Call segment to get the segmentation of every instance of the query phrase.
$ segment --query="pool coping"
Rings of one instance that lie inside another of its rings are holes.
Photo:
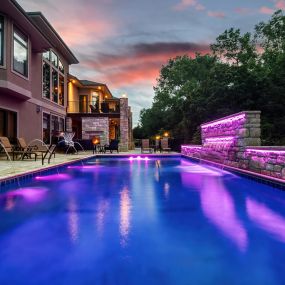
[[[80,158],[70,161],[59,163],[58,164],[39,169],[35,169],[7,177],[0,178],[0,188],[15,183],[19,183],[19,181],[25,180],[36,176],[42,174],[55,170],[61,167],[68,166],[79,162],[88,160],[94,158],[125,158],[138,156],[145,157],[156,157],[160,158],[169,157],[182,157],[195,162],[198,162],[235,173],[238,175],[257,181],[261,183],[269,185],[280,189],[285,190],[285,181],[280,179],[249,171],[221,164],[216,162],[198,158],[190,157],[189,156],[177,153],[171,154],[167,154],[96,154],[88,156],[89,157]]]
[[[35,176],[49,172],[58,168],[71,165],[79,162],[88,160],[92,158],[125,158],[133,156],[133,157],[137,156],[146,157],[181,157],[181,154],[177,153],[171,154],[172,153],[166,154],[161,153],[159,154],[93,154],[89,156],[82,158],[75,159],[71,161],[62,162],[57,164],[38,169],[35,169],[28,171],[16,174],[11,176],[5,177],[0,178],[0,187],[2,187],[13,184],[13,183],[17,183],[20,181],[35,177]]]
[[[280,189],[285,191],[285,181],[277,178],[268,176],[250,171],[226,165],[212,161],[207,160],[198,158],[190,157],[186,155],[181,154],[181,157],[188,159],[195,162],[198,162],[218,168],[231,172],[243,177],[257,181],[263,184],[269,185]]]

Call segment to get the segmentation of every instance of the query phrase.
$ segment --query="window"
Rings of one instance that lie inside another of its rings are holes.
[[[44,60],[43,63],[43,95],[45,98],[50,99],[50,82],[51,84],[50,77],[50,67]]]
[[[58,57],[55,53],[51,51],[51,63],[56,67],[58,67]]]
[[[43,140],[45,144],[56,143],[57,143],[60,133],[65,131],[65,119],[61,117],[55,116],[57,115],[52,115],[47,113],[43,113]]]
[[[0,65],[4,66],[4,19],[1,15],[0,18]]]
[[[50,115],[46,113],[43,113],[43,142],[46,144],[50,144]]]
[[[43,78],[42,76],[43,82],[43,97],[48,99],[62,106],[64,106],[65,83],[64,71],[64,67],[62,63],[56,54],[52,50],[47,52],[43,53]]]
[[[52,100],[56,103],[58,103],[58,72],[56,70],[52,69]]]
[[[59,71],[64,74],[64,67],[61,61],[59,59]]]
[[[63,118],[59,118],[59,132],[64,132],[65,130],[65,120]]]
[[[59,76],[59,91],[58,89],[59,103],[60,105],[64,106],[64,75],[63,77],[60,73]]]
[[[46,60],[50,61],[50,52],[48,51],[46,52],[45,53],[44,51],[43,56]]]
[[[14,71],[15,71],[26,77],[28,77],[28,39],[18,31],[14,29],[13,38],[13,67]]]

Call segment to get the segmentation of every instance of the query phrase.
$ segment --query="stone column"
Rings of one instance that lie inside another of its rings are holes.
[[[128,151],[129,137],[129,124],[128,120],[129,116],[128,102],[128,98],[120,98],[120,151]]]

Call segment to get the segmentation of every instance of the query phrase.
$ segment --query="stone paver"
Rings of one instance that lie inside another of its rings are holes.
[[[55,158],[52,158],[49,165],[46,161],[44,165],[41,164],[41,158],[36,161],[32,159],[28,160],[26,159],[22,161],[17,160],[13,161],[6,160],[6,157],[0,155],[0,180],[6,178],[26,173],[34,170],[38,170],[47,168],[53,166],[68,162],[70,162],[94,156],[92,151],[86,151],[84,152],[80,152],[77,154],[67,154],[69,155],[61,154],[56,154]],[[141,155],[140,149],[138,149],[128,152],[122,152],[118,154],[114,151],[112,155]],[[97,154],[101,156],[107,156],[111,153],[104,154]],[[170,153],[173,154],[178,154],[176,153]],[[161,155],[165,155],[165,153]]]

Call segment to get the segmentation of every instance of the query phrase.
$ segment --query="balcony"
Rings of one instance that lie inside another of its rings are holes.
[[[70,114],[79,114],[84,116],[89,115],[98,116],[107,115],[120,115],[120,106],[119,101],[111,100],[107,100],[109,101],[104,101],[100,103],[96,103],[92,101],[68,101],[67,113]]]

